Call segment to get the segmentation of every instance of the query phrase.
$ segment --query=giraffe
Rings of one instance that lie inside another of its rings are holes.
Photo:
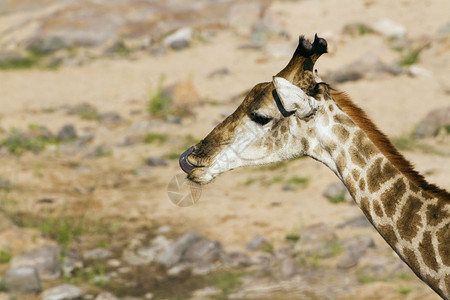
[[[427,182],[397,150],[388,139],[356,104],[344,93],[334,89],[320,80],[313,68],[318,58],[327,51],[327,42],[316,35],[312,43],[300,35],[299,44],[287,66],[274,77],[272,81],[256,84],[237,109],[197,144],[183,153],[180,158],[180,166],[187,174],[189,180],[205,185],[225,171],[244,166],[267,164],[306,155],[321,162],[331,169],[346,186],[354,200],[377,231],[414,273],[444,299],[450,299],[450,193]]]

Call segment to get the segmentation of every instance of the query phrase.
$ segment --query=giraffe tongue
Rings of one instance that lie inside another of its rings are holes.
[[[192,145],[191,147],[181,154],[180,158],[179,159],[179,164],[181,168],[185,173],[189,174],[194,168],[194,167],[187,159],[188,155],[192,153],[194,149],[194,148]]]

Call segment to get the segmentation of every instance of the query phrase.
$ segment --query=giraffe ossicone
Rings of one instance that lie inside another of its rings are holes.
[[[347,95],[330,87],[319,79],[314,69],[315,62],[327,50],[327,42],[316,35],[313,44],[301,36],[297,48],[287,66],[276,75],[271,82],[257,83],[234,112],[218,125],[202,140],[180,158],[180,165],[188,175],[188,179],[201,184],[207,184],[221,173],[240,167],[273,163],[305,155],[309,156],[323,163],[341,179],[360,208],[382,237],[416,274],[444,299],[450,299],[450,194],[446,191],[428,183],[397,150],[388,139],[367,116],[363,110],[353,103]]]

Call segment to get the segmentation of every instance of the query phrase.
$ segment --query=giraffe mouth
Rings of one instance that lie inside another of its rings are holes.
[[[180,167],[185,173],[189,174],[196,166],[192,164],[189,162],[187,157],[194,151],[194,146],[191,146],[191,147],[181,154],[181,155],[179,159],[179,163]]]

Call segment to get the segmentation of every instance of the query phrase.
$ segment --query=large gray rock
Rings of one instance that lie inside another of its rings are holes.
[[[336,181],[338,182],[334,182],[327,185],[323,193],[323,196],[327,198],[330,202],[334,203],[345,202],[349,202],[353,201],[353,200],[345,185],[340,181]]]
[[[194,244],[202,239],[202,236],[195,232],[192,231],[185,234],[180,238],[169,246],[165,250],[159,257],[157,261],[163,265],[169,268],[180,262],[187,250]]]
[[[334,254],[334,249],[338,240],[337,236],[333,230],[327,225],[323,223],[319,223],[310,225],[300,231],[300,240],[296,243],[295,248],[296,251],[303,255],[314,256],[319,258],[323,258],[331,256]]]
[[[395,22],[388,18],[381,18],[371,24],[371,28],[376,32],[387,38],[401,38],[405,37],[406,33],[406,30],[404,26],[396,22]]]
[[[181,28],[177,30],[173,33],[166,37],[163,42],[165,46],[169,47],[176,50],[182,49],[187,47],[190,45],[192,38],[192,28],[186,27],[185,28]]]
[[[441,108],[435,109],[429,112],[426,116],[419,124],[414,132],[414,136],[420,138],[432,137],[438,135],[443,129],[446,133],[450,133],[450,107]]]
[[[68,141],[73,140],[77,138],[77,135],[75,127],[71,124],[67,124],[62,127],[57,134],[56,138],[60,141]]]
[[[3,279],[3,283],[7,291],[13,294],[26,294],[39,293],[41,290],[41,282],[38,274],[35,268],[29,267],[15,267],[7,270],[4,275]]]
[[[370,79],[379,78],[386,75],[397,75],[401,73],[402,69],[395,65],[388,65],[381,61],[377,55],[369,53],[358,59],[350,63],[335,71],[328,73],[325,77],[327,81],[334,83],[341,83],[349,81],[356,81],[362,79]]]
[[[260,235],[258,235],[254,237],[247,243],[246,249],[252,251],[262,251],[267,249],[272,246],[270,244],[263,236]]]
[[[337,267],[343,269],[351,268],[357,265],[359,261],[364,255],[369,248],[375,248],[375,244],[373,240],[370,236],[361,236],[357,237],[354,237],[342,242],[342,243],[346,249],[346,253],[337,263]]]
[[[216,241],[212,241],[206,238],[202,238],[191,245],[186,251],[183,255],[182,260],[185,262],[193,262],[191,263],[200,262],[211,263],[219,260],[223,251],[222,245]]]
[[[64,284],[46,290],[43,292],[42,297],[43,300],[77,300],[82,298],[83,293],[81,289],[73,285],[69,284]]]
[[[94,299],[97,300],[119,300],[119,298],[117,298],[114,294],[107,292],[103,292],[99,294],[98,294],[96,298]]]
[[[103,260],[112,257],[112,253],[108,250],[103,248],[95,248],[84,252],[83,257],[84,259],[91,260]]]
[[[36,269],[39,274],[40,278],[47,280],[52,280],[61,277],[61,267],[59,262],[59,258],[60,248],[57,246],[45,246],[45,247],[37,249],[28,253],[18,256],[14,257],[11,263],[11,267],[15,268],[20,267],[32,267]]]

